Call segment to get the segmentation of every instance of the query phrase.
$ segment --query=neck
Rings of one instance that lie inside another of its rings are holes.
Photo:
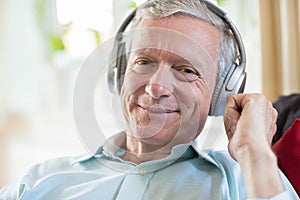
[[[133,137],[127,136],[126,143],[126,149],[125,154],[120,157],[124,160],[132,162],[136,164],[140,164],[141,163],[153,160],[156,160],[164,158],[171,154],[171,151],[173,146],[168,144],[168,145],[157,146],[148,144],[146,144]]]

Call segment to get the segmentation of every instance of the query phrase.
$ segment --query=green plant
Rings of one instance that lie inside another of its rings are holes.
[[[217,5],[222,6],[222,5],[224,2],[224,0],[216,0],[217,4]]]
[[[72,28],[72,22],[63,25],[58,22],[56,16],[56,0],[35,0],[35,13],[37,25],[41,32],[41,34],[45,42],[47,50],[47,55],[50,62],[54,60],[58,53],[64,52],[68,51],[67,47],[64,40],[65,40],[68,34]],[[98,30],[92,29],[87,30],[93,33],[94,39],[96,45],[100,45],[101,41],[101,34]]]
[[[136,3],[137,2],[131,1],[130,6],[131,9],[134,9],[138,7]]]
[[[46,47],[48,52],[48,56],[49,60],[52,60],[56,52],[60,51],[64,51],[66,47],[65,46],[62,38],[63,36],[63,28],[65,27],[61,27],[57,26],[58,27],[49,26],[49,24],[55,24],[56,19],[49,18],[53,16],[52,12],[56,12],[53,9],[53,5],[55,5],[55,0],[36,0],[34,10],[35,8],[35,13],[37,25],[39,28],[46,44]]]

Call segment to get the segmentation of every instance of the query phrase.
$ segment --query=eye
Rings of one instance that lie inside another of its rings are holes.
[[[178,71],[178,72],[186,74],[195,75],[200,77],[201,76],[197,70],[190,66],[182,66],[174,68]]]
[[[198,72],[192,68],[188,67],[181,67],[177,70],[182,72],[184,73],[191,74],[199,75],[198,74]]]
[[[136,64],[141,65],[145,65],[150,64],[150,61],[145,59],[138,59],[136,62]]]
[[[155,71],[156,67],[155,69],[156,64],[151,61],[150,59],[144,58],[139,58],[137,59],[136,59],[133,66],[133,70],[134,72],[143,74],[150,73],[154,71]]]
[[[192,67],[190,66],[179,66],[174,68],[176,72],[177,78],[181,79],[179,80],[188,81],[193,81],[199,78],[203,78],[202,77],[198,71]]]

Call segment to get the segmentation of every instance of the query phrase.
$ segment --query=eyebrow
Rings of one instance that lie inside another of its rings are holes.
[[[139,54],[152,57],[159,56],[159,52],[161,51],[169,53],[174,56],[176,57],[176,62],[181,62],[192,63],[190,64],[195,63],[197,63],[198,60],[194,59],[187,59],[183,57],[180,55],[176,54],[172,52],[169,52],[165,50],[150,48],[143,48],[135,50],[134,50],[129,53],[129,54],[133,54],[137,55]]]
[[[133,53],[134,54],[142,54],[148,56],[150,56],[154,54],[154,55],[158,55],[157,50],[156,50],[152,48],[141,48],[139,49],[133,50],[129,52],[129,54]]]

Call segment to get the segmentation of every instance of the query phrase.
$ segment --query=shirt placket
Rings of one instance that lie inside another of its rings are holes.
[[[155,172],[151,171],[153,172],[147,170],[147,167],[143,166],[137,166],[133,171],[125,175],[123,182],[121,184],[118,194],[116,198],[118,200],[123,200],[128,199],[135,200],[139,200],[143,199],[143,197],[150,182]]]

